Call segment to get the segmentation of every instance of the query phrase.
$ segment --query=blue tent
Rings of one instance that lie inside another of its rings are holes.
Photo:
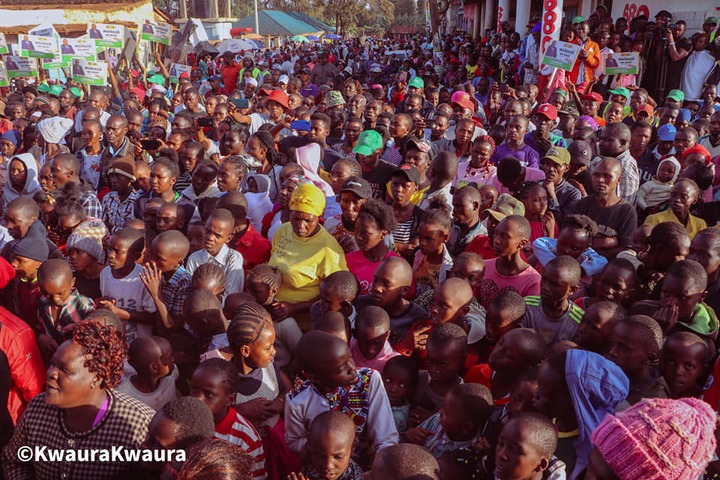
[[[285,12],[274,10],[262,10],[258,12],[258,20],[259,32],[254,32],[263,36],[288,36],[312,34],[322,35],[334,32],[334,28],[326,24],[301,13],[295,12]],[[255,29],[255,17],[254,14],[240,20],[232,25],[233,28],[248,28]]]

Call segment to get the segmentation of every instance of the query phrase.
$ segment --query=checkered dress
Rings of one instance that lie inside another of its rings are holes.
[[[98,425],[84,433],[71,433],[66,429],[60,409],[45,402],[45,394],[41,393],[32,400],[21,417],[11,440],[2,453],[1,464],[6,480],[17,480],[34,478],[38,480],[51,479],[95,480],[119,477],[138,467],[136,463],[124,462],[64,462],[36,461],[24,463],[18,459],[17,452],[20,446],[46,446],[47,450],[58,449],[69,450],[109,449],[115,446],[123,446],[126,450],[139,449],[148,432],[148,426],[154,415],[153,409],[129,396],[115,391],[109,391],[110,404],[107,412]]]

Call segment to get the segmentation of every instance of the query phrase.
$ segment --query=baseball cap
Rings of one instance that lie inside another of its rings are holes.
[[[565,89],[561,88],[558,88],[551,93],[555,94],[559,94],[560,95],[567,100],[568,98],[568,93]]]
[[[359,135],[358,142],[351,152],[367,156],[372,155],[374,152],[383,147],[383,140],[381,135],[376,130],[365,130]]]
[[[281,90],[272,90],[268,96],[268,101],[274,101],[279,104],[285,109],[289,110],[288,97],[287,93]]]
[[[464,108],[470,109],[473,112],[475,112],[475,105],[470,99],[470,95],[466,92],[456,92],[452,94],[451,100],[452,106],[456,105],[456,104]]]
[[[677,121],[690,121],[691,117],[691,113],[689,109],[685,108],[681,108],[679,111],[677,118]]]
[[[564,107],[560,110],[557,112],[560,114],[571,115],[576,117],[580,117],[579,111],[577,107],[574,103],[566,103]]]
[[[555,121],[557,118],[558,113],[556,107],[548,103],[544,103],[539,106],[536,112],[538,114],[544,115],[549,119]]]
[[[423,79],[417,76],[414,76],[409,82],[407,86],[410,87],[418,88],[419,89],[423,89],[424,87],[424,83]]]
[[[548,159],[556,163],[560,164],[569,165],[571,162],[571,157],[570,153],[567,149],[560,147],[551,147],[546,153],[541,160]]]
[[[567,150],[570,155],[571,159],[570,163],[572,164],[588,166],[592,159],[592,150],[590,145],[585,141],[581,140],[577,140],[572,142],[569,146]]]
[[[498,221],[502,221],[506,217],[510,215],[525,215],[525,208],[521,201],[508,194],[502,193],[498,198],[493,206],[489,209],[483,210],[486,212]]]
[[[418,139],[414,137],[410,137],[405,144],[405,150],[408,151],[415,149],[426,153],[430,152],[432,148],[430,144],[423,140]]]
[[[585,18],[582,16],[576,16],[572,19],[572,23],[573,25],[585,22]]]
[[[63,89],[64,88],[60,85],[55,85],[51,86],[48,92],[49,94],[54,96],[58,96],[62,93]]]
[[[164,85],[165,81],[165,78],[160,74],[156,74],[151,76],[146,80],[150,83],[156,84],[159,85]]]
[[[716,17],[712,16],[705,19],[704,24],[711,24],[716,25],[718,24],[718,20]]]
[[[658,140],[665,142],[674,141],[677,130],[675,126],[670,124],[666,124],[659,127],[658,132]]]
[[[247,79],[246,77],[245,84],[248,85],[252,85],[256,87],[258,86],[258,82],[255,78],[249,77]]]
[[[186,72],[181,73],[179,77],[181,79],[190,79],[190,75],[189,72],[185,71]]]
[[[666,18],[672,18],[672,14],[669,11],[665,10],[660,10],[655,16],[655,18],[661,17]]]
[[[650,117],[654,116],[654,111],[651,105],[647,104],[640,106],[635,113],[636,113],[636,115],[642,112],[644,112]]]
[[[333,90],[327,93],[326,100],[326,105],[327,109],[343,105],[346,103],[343,97],[341,91]]]
[[[370,68],[370,73],[378,73],[382,72],[382,69],[380,65],[376,63],[373,63]]]
[[[612,89],[607,92],[614,95],[621,95],[625,97],[628,100],[630,96],[630,92],[627,88],[623,87],[617,87],[614,89]]]
[[[591,93],[584,94],[581,98],[584,100],[592,100],[598,102],[598,103],[602,103],[603,99],[601,95],[595,92],[591,92]]]
[[[343,184],[340,192],[351,192],[358,196],[359,198],[363,199],[367,199],[372,198],[372,189],[368,181],[364,179],[359,177],[354,176],[347,179]]]
[[[308,67],[306,66],[302,68],[300,73],[306,74],[310,74],[311,73],[311,69]]]
[[[209,80],[214,81],[222,81],[223,77],[220,75],[212,75],[209,79]]]
[[[82,98],[82,93],[79,88],[76,87],[72,87],[68,90],[77,98]]]
[[[289,78],[288,75],[281,75],[278,80],[278,83],[286,84],[286,86],[289,82]]]
[[[37,91],[43,93],[47,93],[50,91],[50,87],[49,85],[45,83],[42,83],[37,86]]]
[[[542,24],[539,22],[532,27],[532,29],[531,33],[541,33],[542,29]]]
[[[666,98],[668,98],[677,102],[683,102],[685,98],[684,92],[682,90],[676,89],[672,89],[668,94]]]
[[[416,167],[412,165],[408,164],[403,164],[394,170],[391,177],[398,176],[402,176],[406,177],[410,181],[419,184],[420,182],[420,176],[418,171]]]

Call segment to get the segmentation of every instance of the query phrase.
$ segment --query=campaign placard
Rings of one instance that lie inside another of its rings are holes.
[[[602,63],[606,75],[625,74],[634,74],[638,72],[639,64],[639,52],[621,52],[619,53],[611,53],[603,54]]]
[[[0,87],[7,87],[10,85],[10,81],[4,64],[0,61]]]
[[[191,66],[180,64],[174,63],[170,66],[169,75],[170,83],[178,83],[181,75],[186,72],[190,75],[192,70]]]
[[[10,54],[7,42],[3,33],[0,33],[0,54]]]
[[[558,40],[550,40],[545,50],[542,60],[542,64],[568,71],[572,70],[580,50],[580,46],[570,43],[563,42]]]
[[[87,34],[90,39],[95,42],[96,47],[101,48],[122,48],[124,35],[124,26],[120,25],[106,24],[96,24],[88,24]]]
[[[53,59],[58,49],[57,41],[54,37],[48,36],[43,36],[27,34],[20,35],[20,56],[34,58],[46,58]]]
[[[170,25],[166,23],[156,22],[146,18],[143,23],[139,27],[139,35],[142,40],[153,42],[169,46],[172,32]]]
[[[60,46],[60,50],[62,61],[69,64],[74,58],[79,58],[91,61],[96,61],[96,47],[95,40],[87,38],[77,38],[75,39],[61,39]]]
[[[72,73],[73,79],[79,83],[90,85],[103,86],[107,84],[107,64],[104,62],[98,62],[75,58],[72,62]]]
[[[9,78],[32,77],[38,76],[37,61],[33,58],[22,57],[16,56],[4,56],[6,70]]]

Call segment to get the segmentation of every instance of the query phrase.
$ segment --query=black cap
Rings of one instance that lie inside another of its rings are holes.
[[[349,192],[353,193],[362,199],[367,199],[372,198],[372,189],[370,183],[364,179],[359,177],[354,176],[347,179],[343,184],[340,192]]]
[[[404,164],[394,170],[392,174],[393,178],[395,176],[401,175],[405,177],[409,180],[419,185],[420,181],[420,176],[418,171],[416,167],[412,165],[408,164]]]
[[[588,142],[581,140],[576,140],[571,143],[568,147],[571,157],[571,164],[588,166],[592,159],[592,149]]]
[[[661,17],[668,18],[672,19],[672,15],[669,11],[665,10],[660,10],[655,16],[655,18]]]

